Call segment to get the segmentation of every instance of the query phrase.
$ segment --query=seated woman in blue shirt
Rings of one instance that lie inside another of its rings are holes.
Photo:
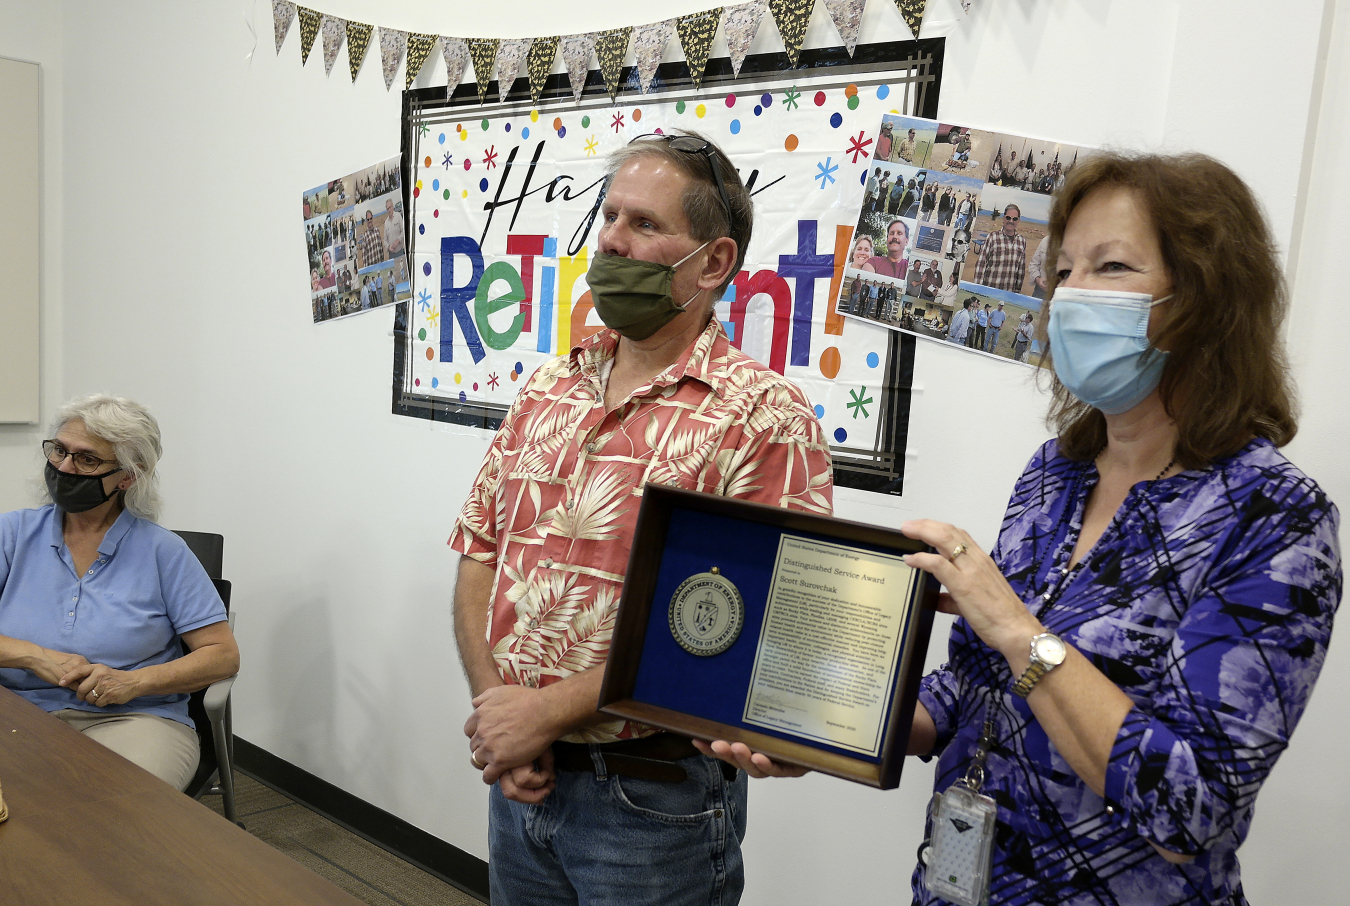
[[[0,683],[181,790],[196,771],[200,746],[187,711],[188,694],[238,672],[239,654],[221,601],[203,567],[181,539],[153,522],[160,505],[155,470],[161,451],[158,423],[143,407],[122,398],[92,396],[67,403],[57,414],[52,439],[43,442],[49,506],[0,514]],[[190,652],[183,656],[179,637]]]

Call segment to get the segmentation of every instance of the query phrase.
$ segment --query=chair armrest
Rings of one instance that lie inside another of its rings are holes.
[[[203,700],[203,706],[213,724],[223,719],[232,687],[238,675],[235,675],[215,682],[206,688]]]

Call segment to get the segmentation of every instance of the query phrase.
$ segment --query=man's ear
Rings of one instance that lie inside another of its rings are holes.
[[[715,289],[721,286],[731,275],[731,271],[735,266],[738,255],[737,243],[729,237],[721,237],[709,243],[707,249],[708,255],[703,269],[699,275],[697,285],[704,290]]]

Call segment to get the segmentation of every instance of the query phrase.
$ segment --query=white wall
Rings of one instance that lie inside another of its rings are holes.
[[[376,47],[354,87],[341,59],[326,80],[318,46],[302,70],[295,24],[279,59],[272,50],[269,3],[244,2],[257,43],[233,1],[28,4],[0,0],[0,54],[38,60],[46,73],[44,404],[100,389],[147,403],[164,425],[166,525],[225,533],[245,664],[236,692],[238,733],[247,739],[474,854],[484,857],[486,791],[469,767],[460,728],[470,709],[454,651],[448,605],[455,560],[443,544],[488,440],[485,435],[390,415],[391,312],[311,325],[297,201],[300,190],[398,152],[399,97],[380,80]],[[1081,143],[1205,150],[1229,161],[1267,204],[1281,244],[1301,234],[1290,335],[1305,406],[1304,430],[1291,453],[1342,504],[1350,488],[1334,457],[1347,447],[1343,360],[1334,349],[1335,266],[1347,227],[1332,215],[1350,206],[1344,17],[1338,23],[1324,96],[1314,100],[1324,4],[1317,0],[1267,4],[1210,0],[977,0],[972,15],[950,27],[941,115],[962,122]],[[891,525],[918,513],[959,522],[990,543],[1012,480],[1044,433],[1042,400],[1020,371],[932,343],[919,343],[906,497],[893,500],[840,491],[839,515]],[[747,904],[904,901],[932,770],[914,761],[897,792],[884,794],[823,777],[752,784]],[[1350,784],[1337,769],[1348,739],[1332,711],[1344,711],[1347,668],[1336,647],[1306,721],[1265,796],[1244,860],[1252,901],[1329,902],[1350,883],[1350,866],[1329,849],[1350,833]],[[478,36],[565,32],[616,25],[608,3],[575,10],[543,0],[501,0],[494,4],[333,0],[325,11],[397,27]],[[0,507],[21,506],[39,432],[0,432]],[[889,41],[905,34],[890,2],[871,0],[864,39]],[[654,0],[642,8],[651,19],[702,9],[707,0]],[[818,9],[807,43],[837,42]],[[1297,195],[1306,165],[1319,176],[1304,210]],[[771,50],[778,38],[768,24],[754,50]],[[444,80],[439,59],[418,84]],[[976,480],[952,482],[956,467]]]

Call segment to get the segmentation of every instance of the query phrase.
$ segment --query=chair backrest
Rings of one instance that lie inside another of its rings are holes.
[[[211,725],[203,704],[205,690],[200,690],[189,695],[188,712],[195,725],[199,739],[200,759],[196,774],[185,791],[196,799],[218,768]],[[223,563],[223,536],[219,534],[183,531],[176,531],[202,563],[221,599],[228,614],[232,587],[230,581],[221,578]],[[183,654],[188,652],[183,645]]]
[[[187,531],[174,531],[181,537],[201,562],[211,579],[221,579],[223,572],[223,536],[219,534]]]

